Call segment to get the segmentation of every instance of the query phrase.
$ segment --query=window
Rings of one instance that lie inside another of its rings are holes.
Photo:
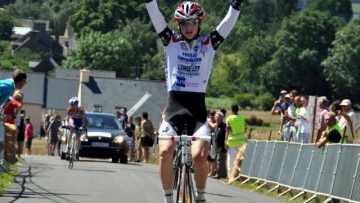
[[[94,110],[92,111],[97,112],[102,112],[102,106],[100,105],[94,105]]]

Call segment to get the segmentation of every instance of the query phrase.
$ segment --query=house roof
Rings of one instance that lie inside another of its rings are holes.
[[[13,33],[16,35],[25,35],[31,32],[32,30],[32,28],[28,27],[13,27]]]

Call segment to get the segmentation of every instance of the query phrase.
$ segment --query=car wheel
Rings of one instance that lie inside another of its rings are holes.
[[[120,163],[126,164],[128,162],[128,158],[127,155],[122,155],[120,158]]]
[[[114,163],[118,163],[119,159],[118,157],[112,157],[112,162]]]

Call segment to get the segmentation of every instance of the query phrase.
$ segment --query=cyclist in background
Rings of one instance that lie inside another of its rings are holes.
[[[166,71],[168,96],[167,105],[164,112],[164,118],[159,129],[159,136],[168,135],[176,135],[183,134],[199,136],[210,136],[207,120],[207,112],[205,104],[205,94],[211,71],[214,56],[217,49],[228,35],[235,24],[239,15],[240,5],[243,0],[232,0],[232,2],[226,16],[213,32],[205,35],[199,35],[200,27],[205,18],[205,13],[202,7],[198,3],[186,1],[179,5],[174,14],[174,19],[180,34],[169,28],[165,19],[159,9],[156,0],[145,0],[148,13],[153,24],[165,48]],[[175,146],[175,142],[170,140],[159,140],[160,176],[164,192],[165,203],[173,203],[173,188],[174,175],[172,167],[172,163]],[[199,140],[192,144],[192,155],[194,166],[194,176],[197,190],[195,198],[196,202],[206,202],[205,197],[205,190],[207,178],[207,159],[209,146],[208,142]],[[186,128],[186,132],[182,131]]]
[[[73,135],[76,134],[77,144],[76,159],[79,160],[79,155],[78,151],[80,147],[80,137],[81,133],[78,131],[86,127],[86,117],[85,112],[83,108],[79,106],[79,98],[75,97],[73,97],[69,99],[69,105],[67,108],[67,120],[66,118],[67,126],[70,131],[67,141],[67,152],[69,152],[69,145]]]

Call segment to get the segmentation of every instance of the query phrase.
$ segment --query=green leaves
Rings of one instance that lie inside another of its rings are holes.
[[[323,68],[323,73],[327,81],[330,85],[332,90],[332,96],[342,98],[352,98],[352,100],[359,100],[360,98],[359,93],[358,95],[360,84],[359,78],[360,76],[360,23],[354,23],[342,28],[342,29],[337,32],[335,41],[333,42],[334,46],[331,50],[329,56],[324,60],[322,64]]]

